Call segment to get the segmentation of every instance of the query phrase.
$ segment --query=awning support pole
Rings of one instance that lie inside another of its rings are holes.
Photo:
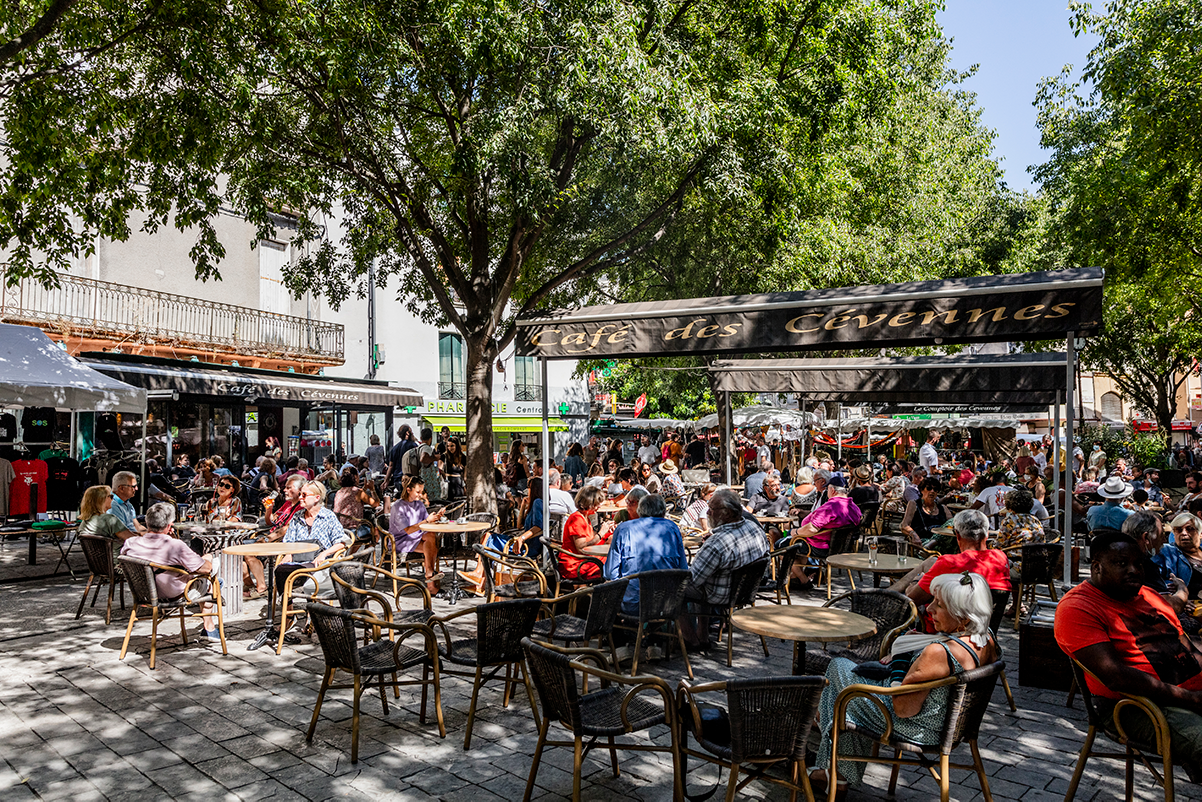
[[[804,395],[801,399],[801,407],[803,428],[801,442],[802,442],[801,455],[801,465],[804,466],[807,458],[807,443],[809,431],[809,427],[807,419],[807,412],[808,400]]]
[[[142,414],[141,460],[141,471],[139,488],[145,496],[149,501],[149,491],[147,483],[146,465],[147,455],[147,421],[149,406],[147,405]],[[149,505],[145,504],[142,512],[145,513],[146,509]]]
[[[865,462],[871,467],[871,424],[870,422],[871,418],[869,418],[867,423],[866,436],[866,458]]]
[[[543,465],[542,496],[543,500],[542,513],[542,534],[550,537],[549,500],[549,483],[548,478],[550,466],[548,381],[547,360],[542,358],[541,363],[542,395],[542,442],[540,455]]]
[[[1071,573],[1072,551],[1074,540],[1072,525],[1072,492],[1073,484],[1071,478],[1072,460],[1074,437],[1074,402],[1073,393],[1075,385],[1075,332],[1070,331],[1066,338],[1066,420],[1065,424],[1066,434],[1065,440],[1066,456],[1064,473],[1065,503],[1063,511],[1063,527],[1062,531],[1063,555],[1063,583],[1066,588],[1071,584]]]
[[[1057,390],[1053,416],[1054,422],[1052,431],[1053,441],[1052,461],[1054,482],[1053,493],[1053,503],[1054,507],[1059,513],[1061,480],[1061,475],[1059,469],[1061,452],[1060,447],[1060,415],[1061,393]]]
[[[731,402],[731,395],[730,391],[725,391],[723,401],[726,410],[725,421],[725,438],[724,442],[725,460],[725,477],[727,486],[732,483],[732,455],[734,447],[732,436],[732,431],[733,425],[732,420],[733,412]]]

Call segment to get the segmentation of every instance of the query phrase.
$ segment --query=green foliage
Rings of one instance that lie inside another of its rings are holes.
[[[1140,433],[1132,430],[1128,432],[1126,444],[1127,451],[1137,465],[1145,468],[1154,467],[1165,469],[1169,467],[1168,460],[1169,448],[1168,435],[1160,432],[1152,433]]]
[[[1148,433],[1136,432],[1130,424],[1123,428],[1100,425],[1085,426],[1077,429],[1075,442],[1088,457],[1095,441],[1100,441],[1103,450],[1107,455],[1108,465],[1112,465],[1117,457],[1127,457],[1142,467],[1152,467],[1167,468],[1168,440],[1167,429],[1160,432]]]

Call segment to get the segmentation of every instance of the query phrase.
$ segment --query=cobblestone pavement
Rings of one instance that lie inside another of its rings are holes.
[[[405,688],[385,718],[377,695],[364,693],[359,764],[350,764],[350,691],[328,693],[312,745],[303,739],[324,667],[317,641],[286,647],[279,657],[269,647],[251,653],[245,648],[260,625],[258,601],[227,625],[228,657],[215,645],[180,645],[178,624],[164,624],[156,671],[148,670],[149,623],[138,623],[125,661],[117,660],[127,614],[116,612],[111,626],[103,625],[103,603],[73,619],[84,582],[60,577],[0,585],[0,799],[146,799],[150,798],[289,799],[518,800],[524,789],[536,736],[528,701],[521,692],[503,709],[500,684],[483,689],[471,751],[461,749],[471,683],[454,677],[442,682],[448,737],[440,740],[435,726],[418,723],[418,695]],[[1010,714],[999,686],[979,740],[995,800],[1062,800],[1086,728],[1081,703],[1066,709],[1062,693],[1022,688],[1016,659],[1017,637],[1006,623],[1001,640],[1010,653],[1008,672],[1020,709]],[[622,775],[614,779],[603,751],[585,760],[584,799],[670,799],[670,762],[652,753],[620,755]],[[735,667],[724,666],[724,649],[693,657],[698,681],[749,675],[788,674],[790,645],[772,640],[767,661],[754,637],[736,634]],[[550,748],[542,760],[535,798],[559,799],[571,796],[571,752]],[[1122,799],[1122,764],[1094,759],[1087,769],[1078,800]],[[898,800],[937,799],[938,788],[930,776],[912,768],[901,773]],[[874,765],[850,800],[884,798],[888,771]],[[952,798],[963,801],[982,799],[974,774],[955,771]],[[694,794],[714,783],[716,771],[690,762],[689,782]],[[673,684],[684,675],[683,661],[679,657],[648,666]],[[1146,771],[1136,766],[1136,798],[1163,798]],[[741,798],[785,799],[784,789],[752,783]],[[1202,789],[1177,772],[1178,800],[1202,800]],[[11,543],[0,557],[0,580],[21,563]],[[823,599],[816,593],[801,603],[819,604]],[[436,613],[455,609],[436,600]],[[662,727],[651,739],[666,742]]]

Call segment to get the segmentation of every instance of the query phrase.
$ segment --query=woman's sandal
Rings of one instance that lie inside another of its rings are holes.
[[[809,775],[809,781],[815,800],[822,800],[827,798],[828,794],[828,777],[825,770],[817,769]],[[846,799],[848,791],[848,787],[846,783],[838,782],[836,789],[835,799],[839,802]],[[822,777],[815,777],[820,771]]]

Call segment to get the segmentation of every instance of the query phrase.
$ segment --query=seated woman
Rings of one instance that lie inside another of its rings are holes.
[[[389,498],[385,499],[384,512],[389,515],[389,531],[394,540],[396,565],[410,552],[420,552],[423,556],[423,564],[427,588],[432,594],[438,590],[437,581],[442,575],[437,573],[438,545],[435,533],[421,531],[421,524],[437,522],[443,517],[442,511],[430,514],[421,498],[424,491],[424,483],[420,476],[404,476],[401,483],[401,498],[394,501]]]
[[[603,469],[599,462],[594,461],[588,469],[585,485],[595,486],[604,488],[607,485],[608,481]]]
[[[1162,546],[1151,558],[1154,563],[1178,577],[1188,586],[1188,599],[1198,599],[1202,593],[1202,522],[1196,516],[1186,512],[1176,514],[1170,525],[1173,541]]]
[[[192,487],[205,488],[214,487],[218,478],[215,472],[215,465],[210,459],[202,459],[197,467],[198,471],[191,479],[190,483]]]
[[[543,522],[543,477],[535,477],[528,480],[528,491],[521,504],[519,515],[523,526],[518,530],[504,530],[492,532],[483,540],[482,545],[497,552],[517,554],[537,561],[542,553],[542,543],[541,538]],[[483,596],[485,582],[483,563],[478,560],[472,571],[461,571],[457,573],[468,585],[465,590]]]
[[[342,472],[339,479],[340,486],[334,497],[333,511],[344,528],[355,532],[356,541],[371,540],[372,525],[365,517],[366,507],[374,510],[379,508],[381,502],[367,489],[373,486],[369,483],[363,487],[359,487],[359,473],[356,468],[348,466]]]
[[[955,553],[957,549],[955,538],[949,535],[937,535],[933,530],[942,526],[953,517],[950,511],[938,498],[942,488],[939,480],[930,476],[919,484],[920,497],[917,502],[908,502],[900,529],[910,543],[921,545],[941,553]]]
[[[999,533],[996,548],[1005,548],[1032,542],[1042,542],[1044,538],[1044,530],[1038,518],[1031,513],[1034,503],[1034,498],[1030,490],[1020,485],[1004,495],[1005,511],[998,517]]]
[[[790,503],[795,506],[812,507],[817,499],[818,495],[813,479],[813,468],[809,466],[804,466],[797,471],[796,483],[792,489]]]
[[[894,662],[908,662],[908,668],[899,683],[902,687],[939,680],[998,660],[999,650],[988,628],[992,609],[991,595],[985,579],[978,574],[965,572],[938,576],[931,583],[932,602],[927,606],[936,631],[933,635],[914,633],[899,637],[893,647]],[[936,746],[946,714],[949,686],[928,691],[877,697],[888,711],[893,732],[904,739]],[[820,701],[819,723],[822,739],[814,770],[810,777],[816,796],[827,788],[835,703],[840,692],[850,685],[864,683],[866,678],[855,672],[856,664],[845,658],[837,657],[831,661],[826,673],[828,682]],[[855,699],[847,706],[847,719],[865,728],[883,732],[886,724],[879,706],[866,699]],[[853,732],[841,732],[839,738],[839,755],[869,755],[873,749],[871,741]],[[841,794],[847,783],[859,784],[867,764],[849,761],[839,763],[839,789]]]
[[[113,492],[108,485],[97,485],[88,488],[82,496],[80,509],[78,534],[98,536],[113,540],[116,549],[120,542],[138,534],[128,528],[111,511]]]
[[[889,465],[885,473],[886,479],[881,489],[885,498],[881,509],[889,512],[904,512],[907,504],[904,499],[904,494],[909,482],[902,466],[895,462]]]
[[[582,579],[595,579],[601,577],[601,570],[596,563],[584,561],[573,555],[585,555],[583,548],[605,542],[607,539],[595,533],[589,517],[600,505],[605,495],[599,488],[585,487],[578,492],[575,501],[578,509],[568,517],[563,526],[563,551],[559,557],[560,569],[564,576]]]
[[[216,486],[216,492],[204,505],[202,513],[203,520],[207,523],[213,523],[229,521],[237,522],[241,520],[242,506],[239,496],[241,489],[241,481],[231,475],[221,477]]]
[[[709,530],[708,515],[708,508],[709,500],[717,489],[716,485],[707,483],[700,487],[697,499],[685,509],[681,517],[680,525],[682,528],[691,527],[705,532]]]

